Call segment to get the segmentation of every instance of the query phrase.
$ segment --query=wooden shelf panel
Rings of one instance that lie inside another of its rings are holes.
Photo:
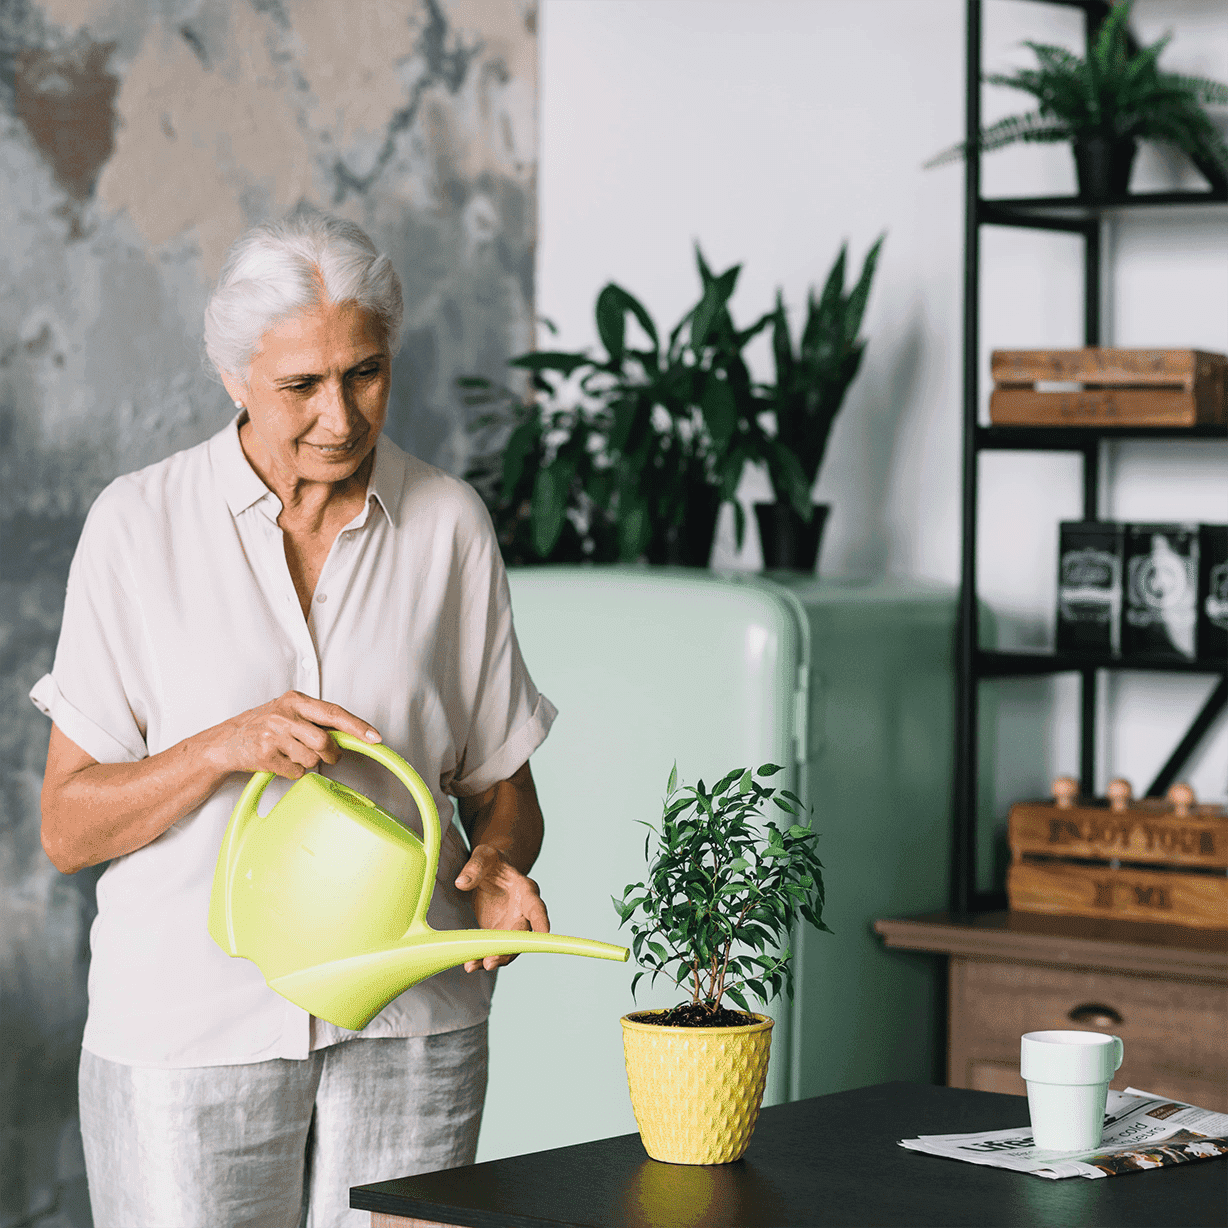
[[[877,920],[874,927],[889,947],[951,955],[995,959],[1052,966],[1078,967],[1228,984],[1228,930],[1199,930],[1173,925],[1052,916],[1014,912],[997,912],[954,919],[950,913],[936,913],[910,918]]]

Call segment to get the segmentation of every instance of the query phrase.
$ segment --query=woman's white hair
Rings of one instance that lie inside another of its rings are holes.
[[[217,370],[246,380],[252,358],[258,353],[264,333],[281,320],[309,314],[325,301],[354,303],[374,315],[384,327],[390,351],[396,353],[403,310],[401,282],[387,255],[380,254],[367,234],[356,223],[311,209],[300,208],[284,219],[255,225],[237,239],[228,253],[217,284],[205,308],[204,339],[206,354]]]

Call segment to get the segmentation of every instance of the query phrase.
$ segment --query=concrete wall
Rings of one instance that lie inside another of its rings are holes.
[[[345,5],[299,0],[5,0],[0,6],[0,631],[0,774],[0,1226],[88,1224],[75,1112],[75,1067],[85,1007],[84,982],[95,876],[56,874],[39,848],[38,796],[49,728],[25,694],[52,662],[69,559],[89,504],[108,480],[208,437],[234,410],[201,365],[199,319],[228,243],[247,225],[309,200],[359,221],[394,259],[406,287],[405,343],[395,367],[390,432],[404,446],[447,469],[463,469],[468,445],[452,379],[465,371],[501,374],[505,359],[531,343],[534,266],[536,130],[536,7],[532,0],[348,0]]]
[[[542,149],[539,311],[559,324],[563,348],[596,343],[592,306],[600,286],[613,278],[641,297],[659,323],[673,324],[698,295],[692,245],[700,241],[712,266],[745,265],[732,308],[742,322],[767,309],[778,285],[795,322],[803,315],[807,287],[821,282],[843,239],[856,262],[881,230],[889,232],[864,327],[870,346],[836,426],[815,496],[834,505],[819,566],[822,574],[957,581],[959,569],[962,277],[962,168],[921,169],[923,161],[963,136],[964,3],[954,0],[544,0],[542,15]],[[1107,343],[1228,349],[1228,231],[1218,210],[1125,213],[1108,227]],[[992,606],[1006,646],[1053,644],[1057,522],[1080,514],[1078,462],[1049,454],[990,455],[982,460],[981,596]],[[983,233],[982,362],[987,399],[989,349],[1081,345],[1081,263],[1077,240],[988,227]],[[986,825],[1001,824],[1011,800],[1045,792],[1053,776],[1078,770],[1077,693],[1067,679],[1003,682],[985,702],[998,715],[995,805]],[[1109,450],[1104,513],[1123,519],[1225,520],[1224,477],[1228,445],[1119,443]],[[1145,788],[1214,684],[1207,677],[1136,675],[1110,677],[1104,687],[1100,783],[1119,773]],[[1178,71],[1228,79],[1228,8],[1206,0],[1148,0],[1135,6],[1134,30],[1148,43],[1171,28],[1176,36],[1161,63]],[[1031,62],[1024,38],[1082,48],[1080,10],[1018,0],[986,0],[984,54],[987,71]],[[1075,182],[1066,146],[1029,146],[994,153],[983,161],[986,195],[1070,192]],[[1228,722],[1220,721],[1188,773],[1200,797],[1222,800],[1228,787]],[[1136,190],[1202,182],[1180,157],[1144,147],[1135,170]],[[720,565],[757,569],[761,558],[753,526],[738,552],[727,513],[713,560]],[[1029,109],[1025,94],[986,88],[985,120]],[[747,471],[740,493],[745,503],[771,496],[764,475]],[[762,377],[772,370],[766,343],[751,353]]]

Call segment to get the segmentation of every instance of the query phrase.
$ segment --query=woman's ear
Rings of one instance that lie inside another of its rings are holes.
[[[223,385],[237,408],[245,406],[247,402],[248,390],[247,386],[230,373],[224,371],[220,373]]]

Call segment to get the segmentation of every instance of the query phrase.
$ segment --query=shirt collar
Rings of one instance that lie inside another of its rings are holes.
[[[212,441],[213,460],[221,479],[226,502],[233,515],[237,516],[272,493],[247,460],[239,439],[239,428],[246,419],[246,410],[240,410],[228,425]],[[359,520],[365,521],[372,495],[377,500],[389,522],[395,525],[398,521],[405,474],[404,455],[385,435],[381,435],[375,451],[375,457],[367,494],[367,505]]]
[[[224,495],[232,514],[237,516],[270,493],[269,489],[251,466],[242,450],[239,438],[239,428],[246,419],[246,410],[240,410],[231,421],[211,442],[214,463],[220,478]]]
[[[378,500],[389,522],[394,526],[398,524],[406,472],[404,453],[383,433],[376,446],[374,463],[368,489],[368,506],[372,494]]]

